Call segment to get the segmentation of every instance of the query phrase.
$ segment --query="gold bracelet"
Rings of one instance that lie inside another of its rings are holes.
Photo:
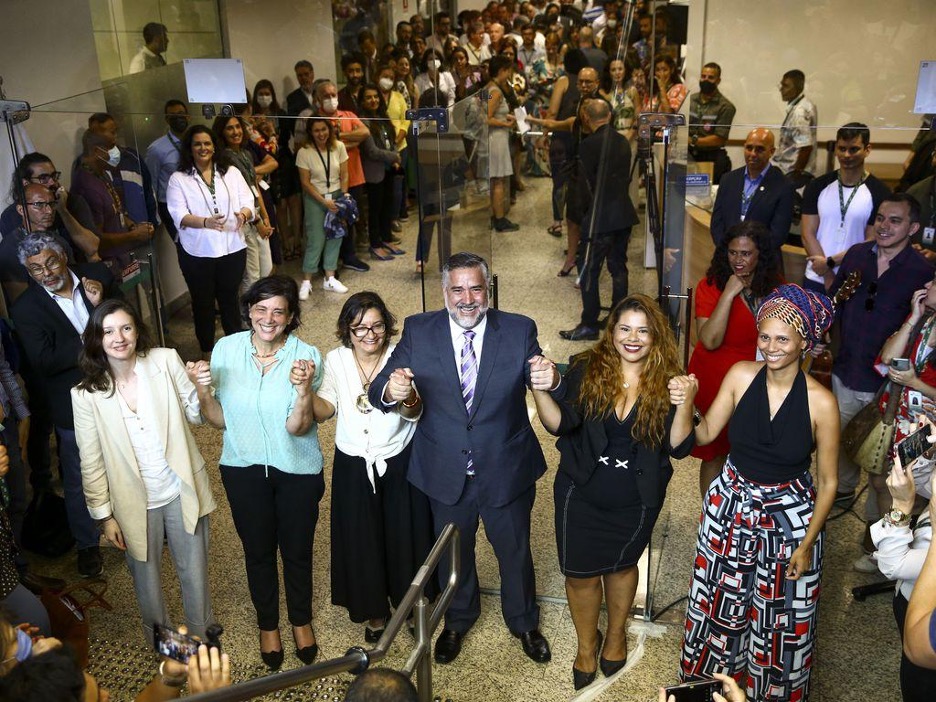
[[[402,406],[408,408],[413,408],[418,404],[420,400],[420,396],[416,392],[414,399],[411,403],[407,403],[405,400],[401,402]]]

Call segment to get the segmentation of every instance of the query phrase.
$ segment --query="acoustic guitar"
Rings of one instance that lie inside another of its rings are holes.
[[[830,349],[831,341],[827,334],[827,346],[819,356],[815,357],[811,353],[807,353],[801,365],[803,372],[812,376],[828,389],[832,389],[831,375],[833,360],[833,354]],[[857,270],[850,273],[832,299],[834,312],[853,295],[861,283],[861,272]]]

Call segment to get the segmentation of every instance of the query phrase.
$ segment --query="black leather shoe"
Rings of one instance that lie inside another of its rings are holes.
[[[514,223],[505,217],[498,220],[494,219],[494,229],[498,232],[510,232],[517,231],[521,228],[518,224]]]
[[[449,629],[443,629],[437,640],[435,645],[434,658],[437,663],[446,664],[455,660],[458,656],[461,650],[461,645],[463,633],[454,631]]]
[[[563,330],[559,331],[559,335],[566,340],[576,341],[597,340],[599,337],[599,333],[598,329],[581,324],[571,330]]]
[[[59,592],[65,589],[67,584],[65,580],[61,579],[44,576],[28,570],[19,575],[20,583],[29,590],[38,596],[44,591],[48,591]]]
[[[80,575],[85,578],[92,578],[100,576],[103,571],[103,564],[100,549],[97,545],[82,549],[78,549],[77,556],[77,568]]]
[[[381,627],[373,630],[370,626],[365,626],[365,635],[364,637],[366,642],[373,644],[378,642],[385,631],[385,627]]]
[[[308,646],[296,649],[296,655],[304,665],[308,665],[312,664],[317,656],[319,648],[316,642]]]
[[[343,266],[351,270],[359,272],[366,272],[370,270],[370,266],[358,258],[357,257],[343,261]]]
[[[545,663],[551,661],[551,654],[548,642],[538,629],[534,629],[529,631],[513,635],[520,639],[524,652],[529,658],[539,663]]]
[[[596,657],[596,670],[588,673],[579,670],[573,665],[572,669],[574,689],[579,690],[591,684],[596,679],[597,673],[597,660],[599,659],[602,645],[602,634],[600,630],[597,633],[597,641],[595,659]]]
[[[602,672],[605,677],[611,677],[626,665],[627,659],[619,660],[608,660],[600,656],[599,661],[599,666]]]
[[[282,665],[284,660],[284,654],[282,649],[276,651],[265,652],[261,651],[260,655],[263,662],[270,670],[275,671],[279,669]]]

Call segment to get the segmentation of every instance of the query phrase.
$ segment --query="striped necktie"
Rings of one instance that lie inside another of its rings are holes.
[[[473,346],[473,342],[476,332],[468,330],[463,333],[465,338],[461,353],[460,366],[461,390],[467,413],[470,413],[473,400],[477,376],[477,361]],[[469,453],[466,471],[468,475],[474,475],[473,461]]]

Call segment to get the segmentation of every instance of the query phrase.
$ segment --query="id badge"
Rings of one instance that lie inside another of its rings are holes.
[[[328,202],[329,201],[333,200],[333,197],[332,193],[327,193],[325,194],[325,198]]]
[[[251,184],[250,189],[255,198],[259,198],[260,196],[260,192],[256,185],[252,185]]]
[[[259,182],[259,187],[263,190],[265,191],[270,189],[270,185],[266,181],[262,180],[260,181]]]
[[[908,407],[911,413],[918,413],[922,411],[923,405],[923,396],[919,391],[911,390],[908,393]]]
[[[929,227],[924,227],[921,240],[924,245],[932,245],[934,242],[934,238],[936,238],[936,227],[931,226]]]

